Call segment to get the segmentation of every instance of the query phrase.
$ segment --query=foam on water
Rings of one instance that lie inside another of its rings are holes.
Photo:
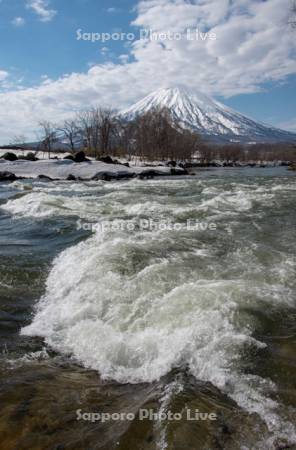
[[[57,187],[43,189],[37,186],[33,192],[24,196],[7,202],[2,208],[13,214],[21,215],[29,217],[41,218],[59,215],[77,215],[84,218],[89,218],[110,212],[111,209],[117,212],[135,216],[151,214],[163,215],[164,213],[169,214],[174,217],[183,214],[188,214],[200,211],[204,211],[213,214],[222,212],[226,215],[231,215],[250,210],[257,197],[255,193],[244,191],[216,193],[209,200],[207,197],[207,191],[201,202],[197,203],[195,198],[193,202],[190,198],[185,204],[181,202],[174,205],[167,204],[166,199],[162,196],[157,197],[157,194],[151,201],[151,196],[143,195],[139,203],[139,196],[135,196],[135,202],[126,201],[126,195],[129,190],[123,192],[123,197],[116,189],[106,193],[104,186],[100,188],[82,184],[79,189],[75,186],[75,190],[66,190],[65,192],[76,193],[74,192],[84,193],[84,196],[73,196],[62,195]],[[100,202],[94,203],[94,194],[101,194]],[[267,195],[261,196],[261,200],[273,199],[273,195]],[[125,202],[122,202],[122,197]]]
[[[217,345],[223,349],[224,344],[235,345],[243,340],[250,341],[248,333],[244,335],[235,331],[230,319],[236,306],[232,299],[239,288],[235,282],[226,282],[222,281],[210,282],[201,280],[194,283],[182,283],[176,287],[171,279],[169,262],[152,262],[140,273],[128,275],[116,270],[120,255],[125,259],[132,246],[142,247],[149,243],[144,240],[137,243],[118,238],[112,241],[97,236],[88,241],[66,251],[56,261],[47,282],[47,294],[42,300],[32,325],[26,329],[26,333],[37,334],[42,330],[42,336],[46,337],[49,344],[63,351],[72,353],[90,367],[96,368],[106,378],[112,378],[122,382],[152,381],[159,378],[176,365],[186,364],[199,354],[208,352]],[[215,373],[220,379],[224,377],[224,372],[221,368],[221,374]],[[223,351],[223,358],[228,353]],[[195,362],[194,367],[199,365]]]

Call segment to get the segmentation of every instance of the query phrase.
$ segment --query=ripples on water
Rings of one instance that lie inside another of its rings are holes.
[[[128,449],[274,449],[296,444],[295,419],[295,345],[296,189],[295,176],[282,169],[199,171],[196,177],[115,183],[18,182],[0,186],[0,236],[1,368],[1,412],[0,432],[6,449],[73,448]],[[137,412],[142,407],[181,412],[186,407],[206,412],[217,412],[217,422],[125,422],[101,425],[76,422],[76,411]],[[117,219],[128,221],[134,219],[173,220],[184,225],[179,231],[99,231],[92,233],[77,229],[77,220],[95,223]],[[217,223],[217,231],[189,231],[185,226],[187,219]]]

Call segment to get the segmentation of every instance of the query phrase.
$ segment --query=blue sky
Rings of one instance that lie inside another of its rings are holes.
[[[112,1],[80,0],[0,0],[0,142],[6,142],[14,134],[23,134],[32,137],[40,119],[60,121],[79,110],[95,104],[109,105],[115,108],[125,107],[159,87],[183,85],[213,95],[229,106],[258,120],[296,131],[296,110],[295,106],[296,80],[295,43],[296,31],[289,27],[290,0],[237,0],[233,2],[229,0],[148,0],[136,2],[129,0]],[[155,42],[138,39],[142,28],[160,31],[184,32],[188,27],[217,34],[216,40],[203,42],[169,41]],[[134,40],[110,41],[106,43],[77,40],[77,30],[86,33],[134,33]]]
[[[26,0],[2,0],[0,7],[1,12],[0,21],[1,66],[11,70],[17,76],[25,76],[24,83],[28,85],[33,85],[39,81],[41,76],[45,74],[52,78],[56,78],[66,73],[85,71],[89,68],[89,63],[103,63],[111,59],[116,61],[116,55],[123,53],[123,46],[121,42],[110,42],[108,46],[111,51],[102,54],[100,50],[108,45],[86,42],[77,42],[75,32],[79,29],[92,32],[110,32],[110,30],[131,30],[130,23],[135,16],[132,8],[136,5],[131,1],[122,0],[112,2],[112,7],[109,0],[102,1],[90,0],[52,0],[48,8],[56,12],[55,16],[50,20],[44,22],[32,9],[28,8]],[[25,23],[18,26],[13,24],[15,18],[23,18]]]
[[[269,123],[275,126],[281,127],[296,132],[296,75],[287,78],[284,83],[268,83],[262,85],[262,92],[244,95],[237,95],[227,99],[220,98],[218,99],[231,107],[257,120]]]

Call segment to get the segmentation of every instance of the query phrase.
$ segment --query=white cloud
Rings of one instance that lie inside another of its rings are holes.
[[[48,22],[52,20],[55,16],[57,13],[57,11],[49,8],[49,1],[47,0],[27,0],[27,8],[33,10],[38,16],[40,21],[44,22]]]
[[[106,47],[102,47],[100,51],[101,54],[105,56],[109,51],[109,48],[105,46]]]
[[[110,7],[106,9],[107,12],[111,14],[113,14],[120,13],[122,10],[120,8],[116,7]]]
[[[4,81],[8,76],[9,75],[7,71],[1,70],[0,71],[0,83]]]
[[[17,27],[20,27],[24,25],[25,23],[25,19],[22,17],[16,17],[12,20],[12,24]]]
[[[129,55],[127,54],[122,54],[119,56],[119,60],[123,63],[126,64],[129,60]]]
[[[258,0],[192,0],[145,0],[138,3],[137,14],[134,24],[140,27],[152,28],[156,31],[182,31],[188,27],[197,27],[202,31],[210,30],[216,33],[217,41],[165,41],[162,46],[158,42],[136,41],[129,47],[130,59],[127,63],[127,56],[121,55],[119,64],[110,63],[95,65],[84,73],[74,73],[54,81],[50,80],[33,88],[0,94],[0,103],[6,107],[0,109],[0,135],[3,139],[15,133],[16,123],[19,128],[16,132],[28,134],[28,128],[32,130],[41,118],[60,120],[73,111],[99,103],[119,108],[127,105],[159,87],[181,85],[215,95],[229,96],[242,93],[252,93],[261,90],[264,83],[271,82],[281,82],[288,76],[296,73],[296,57],[295,32],[288,26],[289,16],[289,0],[271,0],[263,2]]]

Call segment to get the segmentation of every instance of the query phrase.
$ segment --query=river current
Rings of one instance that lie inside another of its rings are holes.
[[[283,168],[270,169],[218,169],[197,171],[195,176],[109,183],[103,182],[58,182],[18,181],[11,184],[0,184],[0,402],[0,433],[4,449],[97,449],[113,450],[163,449],[187,450],[296,448],[296,376],[295,344],[296,340],[296,185],[295,174]],[[138,413],[141,407],[163,412],[182,412],[186,409],[216,414],[216,421],[160,420],[139,420]],[[77,409],[85,412],[134,413],[135,420],[110,421],[106,423],[77,420]]]

